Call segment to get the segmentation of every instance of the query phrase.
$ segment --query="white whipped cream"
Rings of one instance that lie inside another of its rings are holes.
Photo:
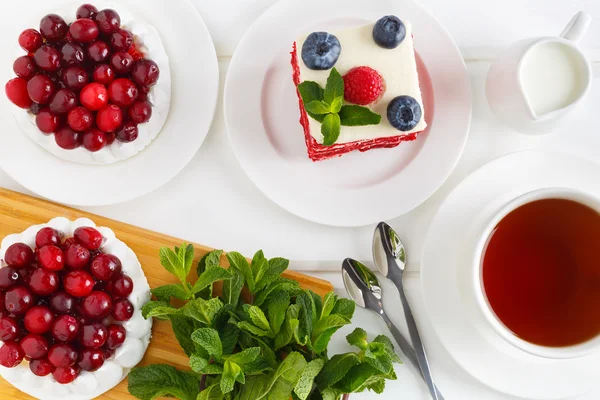
[[[56,143],[53,135],[46,135],[37,128],[34,115],[16,106],[12,108],[13,114],[19,126],[33,141],[51,153],[63,160],[86,164],[109,164],[130,158],[146,148],[156,137],[162,129],[167,119],[171,102],[171,73],[167,54],[159,34],[155,28],[131,13],[121,5],[111,2],[97,1],[93,3],[101,10],[109,8],[117,11],[121,18],[121,26],[134,34],[136,47],[148,58],[156,62],[160,70],[160,77],[156,85],[152,87],[148,97],[153,106],[151,119],[146,123],[138,125],[139,135],[135,142],[125,143],[116,140],[110,145],[94,153],[88,151],[82,146],[73,150],[66,150],[59,147]],[[74,21],[76,8],[71,5],[67,8],[55,11],[69,23]],[[19,48],[18,56],[22,56],[23,50]]]
[[[45,400],[64,400],[65,396],[70,400],[88,400],[99,396],[116,386],[127,376],[130,370],[142,360],[151,338],[152,319],[147,320],[142,317],[141,308],[151,297],[149,285],[142,270],[141,265],[134,252],[116,237],[112,230],[105,227],[98,228],[105,240],[100,250],[106,253],[115,255],[121,260],[123,272],[132,279],[135,288],[128,298],[135,310],[132,318],[125,322],[110,321],[110,323],[121,324],[126,330],[126,340],[116,351],[114,355],[105,361],[102,367],[94,372],[83,371],[71,384],[60,384],[55,381],[51,374],[44,377],[37,376],[32,373],[26,360],[13,369],[0,366],[0,375],[18,389],[34,397]],[[53,219],[46,224],[32,226],[20,234],[9,235],[2,240],[0,250],[0,267],[5,267],[4,256],[9,246],[15,243],[24,243],[35,249],[35,238],[38,231],[45,227],[51,227],[60,232],[63,237],[71,237],[78,227],[96,227],[93,221],[83,218],[72,221],[62,217]]]
[[[372,37],[373,23],[364,26],[338,31],[329,31],[338,38],[342,48],[339,58],[334,66],[342,76],[355,67],[368,66],[374,69],[382,76],[385,86],[383,95],[374,103],[366,106],[381,116],[381,123],[377,125],[359,126],[342,126],[340,135],[336,143],[347,143],[356,141],[406,135],[424,130],[427,126],[425,119],[425,112],[422,99],[412,37],[412,27],[410,22],[403,20],[406,30],[406,36],[402,43],[394,49],[385,49],[376,44]],[[422,115],[420,122],[412,130],[404,132],[398,130],[391,125],[387,118],[387,106],[396,96],[407,95],[412,97],[421,105]],[[296,40],[301,81],[313,81],[318,83],[324,88],[331,70],[312,70],[306,67],[301,56],[302,47],[308,35],[304,35]],[[322,143],[321,123],[308,116],[311,134],[318,143]]]

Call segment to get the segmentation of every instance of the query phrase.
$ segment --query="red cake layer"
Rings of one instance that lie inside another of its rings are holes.
[[[295,42],[291,54],[291,62],[293,70],[293,80],[296,87],[297,95],[299,100],[300,116],[300,123],[303,127],[308,154],[309,158],[313,161],[319,161],[335,157],[339,157],[347,153],[357,150],[363,152],[376,148],[392,148],[398,146],[401,142],[415,140],[422,131],[416,132],[406,135],[402,135],[366,140],[361,140],[352,142],[336,144],[329,146],[324,146],[318,143],[310,134],[309,117],[305,109],[298,87],[301,82],[300,77],[300,70],[298,62],[297,45]]]

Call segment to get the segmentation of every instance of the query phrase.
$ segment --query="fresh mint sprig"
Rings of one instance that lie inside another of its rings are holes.
[[[381,119],[380,115],[371,111],[369,108],[356,105],[343,105],[344,95],[344,81],[342,77],[336,69],[332,68],[324,90],[318,83],[311,81],[305,81],[299,84],[298,89],[308,115],[321,123],[321,132],[324,138],[323,145],[328,146],[332,145],[338,140],[341,130],[341,126],[355,126],[376,125],[380,123]]]

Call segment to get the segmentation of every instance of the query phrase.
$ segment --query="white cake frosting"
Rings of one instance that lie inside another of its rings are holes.
[[[423,105],[412,37],[412,28],[410,22],[403,20],[406,30],[406,37],[399,46],[394,49],[383,48],[376,44],[372,37],[373,23],[359,27],[338,31],[329,32],[337,37],[341,46],[341,53],[334,66],[342,76],[355,67],[364,66],[370,67],[377,71],[383,78],[385,87],[383,95],[374,103],[366,106],[381,116],[381,123],[377,125],[359,126],[342,126],[339,138],[335,143],[343,143],[404,135],[422,131],[426,128],[425,115],[426,111]],[[422,108],[422,117],[418,124],[410,131],[399,131],[390,124],[387,118],[387,107],[391,100],[400,95],[408,95],[414,98]],[[309,34],[300,37],[296,40],[301,81],[314,81],[324,87],[331,70],[311,70],[304,63],[301,56],[302,47]],[[322,143],[321,123],[309,116],[310,133],[318,143]]]
[[[151,297],[150,288],[137,257],[132,250],[116,237],[111,229],[104,227],[98,227],[104,238],[101,250],[105,253],[115,255],[122,261],[122,271],[132,279],[134,288],[128,299],[133,305],[135,310],[132,318],[125,322],[110,321],[110,323],[120,324],[126,329],[126,340],[104,364],[101,368],[93,372],[84,371],[70,384],[60,384],[55,381],[51,374],[43,377],[36,376],[30,369],[27,360],[14,368],[7,368],[0,366],[0,375],[6,380],[20,390],[34,397],[45,400],[88,400],[99,396],[119,384],[128,374],[131,368],[138,364],[144,356],[151,337],[152,319],[145,320],[141,313],[141,308]],[[9,246],[15,243],[25,243],[34,249],[36,233],[44,227],[53,227],[64,237],[71,237],[77,227],[96,227],[93,221],[83,218],[72,221],[61,217],[53,219],[46,224],[32,226],[20,234],[13,234],[3,238],[0,249],[0,267],[5,267],[4,256]]]
[[[159,34],[155,28],[117,3],[102,1],[93,2],[100,10],[109,8],[115,10],[121,18],[121,26],[133,33],[136,47],[148,58],[156,62],[159,67],[160,75],[158,82],[152,88],[148,97],[153,106],[151,119],[146,123],[138,125],[139,135],[135,142],[125,143],[116,140],[110,145],[93,154],[82,146],[73,150],[66,150],[59,147],[56,143],[53,135],[46,135],[37,128],[34,115],[16,106],[12,108],[14,116],[19,126],[34,142],[61,159],[78,163],[89,164],[108,164],[127,159],[137,154],[149,145],[156,137],[162,129],[167,119],[171,102],[171,75],[168,56]],[[55,12],[63,17],[67,23],[73,22],[75,18],[76,7],[70,6]],[[19,48],[18,56],[23,55],[23,50]]]

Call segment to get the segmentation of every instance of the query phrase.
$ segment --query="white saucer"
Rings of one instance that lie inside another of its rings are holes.
[[[452,39],[436,19],[410,0],[380,0],[372,2],[361,0],[284,0],[276,3],[257,20],[239,43],[229,67],[224,94],[225,119],[231,143],[241,165],[256,186],[281,207],[305,219],[324,224],[339,226],[361,226],[396,217],[413,209],[433,194],[452,172],[462,152],[468,135],[471,117],[471,96],[469,80],[461,55]],[[412,22],[416,51],[427,70],[421,72],[421,84],[429,127],[417,140],[391,149],[378,149],[363,153],[354,152],[339,158],[314,163],[308,158],[302,129],[299,123],[298,101],[292,79],[290,53],[295,38],[303,33],[319,30],[332,30],[372,22],[389,13]]]
[[[496,390],[514,396],[532,399],[564,399],[589,392],[600,378],[600,353],[576,359],[566,360],[550,360],[531,355],[518,350],[500,337],[479,317],[472,301],[468,300],[467,291],[462,286],[467,284],[461,273],[465,270],[465,255],[472,244],[469,238],[470,228],[488,207],[498,207],[510,199],[533,190],[546,187],[567,187],[581,190],[600,197],[600,165],[568,155],[550,152],[526,151],[505,156],[485,165],[465,179],[444,201],[433,220],[425,242],[421,268],[422,289],[427,313],[442,343],[457,363],[478,380]]]
[[[215,49],[209,32],[197,11],[188,0],[115,0],[126,8],[132,10],[158,31],[169,58],[172,79],[171,106],[168,118],[161,131],[149,146],[135,156],[124,161],[102,166],[77,164],[59,159],[36,144],[20,129],[12,115],[9,101],[3,93],[0,97],[0,119],[4,122],[0,134],[0,167],[21,185],[43,197],[59,202],[79,206],[95,206],[113,204],[131,200],[155,190],[169,181],[181,171],[193,157],[204,141],[212,122],[218,97],[219,73]],[[0,47],[0,71],[8,71],[14,60],[14,47],[19,34],[26,28],[38,28],[39,21],[46,13],[65,9],[65,0],[27,0],[27,10],[18,2],[2,2],[0,9],[5,17],[5,23],[0,25],[0,35],[6,39]],[[12,76],[5,72],[2,76],[2,82],[8,81]],[[82,2],[72,2],[72,14]]]

